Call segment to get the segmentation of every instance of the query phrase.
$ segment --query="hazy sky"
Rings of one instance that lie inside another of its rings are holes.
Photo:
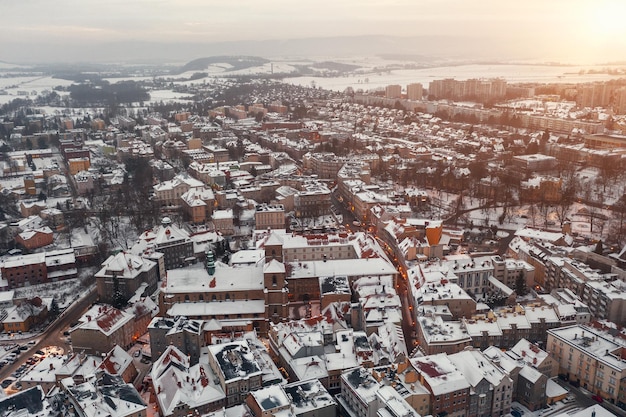
[[[424,35],[451,36],[467,38],[490,38],[516,49],[524,56],[532,56],[533,50],[550,50],[553,57],[578,62],[593,59],[626,59],[626,0],[377,0],[218,0],[0,0],[0,13],[3,17],[0,27],[0,60],[11,61],[22,60],[37,61],[38,55],[45,59],[64,60],[64,48],[72,48],[72,57],[76,55],[76,48],[87,48],[107,42],[212,42],[364,35],[420,36]]]

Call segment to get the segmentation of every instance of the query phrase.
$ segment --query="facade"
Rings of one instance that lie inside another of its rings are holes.
[[[205,364],[190,365],[187,356],[175,347],[171,345],[154,363],[150,372],[152,384],[151,391],[151,402],[157,402],[159,415],[166,417],[185,417],[193,413],[203,414],[218,410],[226,405],[224,392],[220,386],[214,383],[215,376],[210,368]]]
[[[198,264],[188,268],[171,270],[161,287],[159,303],[161,315],[172,317],[183,316],[193,319],[211,320],[215,319],[226,325],[230,323],[238,323],[247,326],[246,322],[251,322],[254,327],[260,331],[265,332],[267,326],[265,293],[263,267],[262,265],[231,267],[219,265],[209,271]],[[271,280],[269,289],[273,287]]]
[[[153,252],[161,252],[164,256],[165,269],[169,270],[195,262],[193,242],[188,233],[184,230],[171,223],[169,218],[165,217],[161,225],[145,232],[139,236],[139,243],[132,248],[131,252],[138,255]]]
[[[451,354],[459,352],[472,344],[472,339],[460,322],[454,321],[445,321],[439,316],[430,317],[426,316],[422,316],[417,318],[417,340],[421,349],[426,355],[430,355],[442,353]]]
[[[550,353],[558,362],[560,375],[599,396],[623,408],[626,406],[626,344],[604,331],[581,325],[575,325],[556,329],[548,330],[548,337],[547,348]]]
[[[186,217],[191,223],[198,224],[207,222],[210,219],[214,209],[215,199],[213,192],[210,188],[202,187],[198,187],[189,190],[181,196],[183,211]]]
[[[376,417],[379,404],[377,393],[381,386],[365,368],[356,368],[341,375],[341,394],[337,398],[342,415],[348,415],[360,417]]]
[[[2,320],[4,331],[10,334],[16,332],[28,332],[32,326],[43,322],[48,317],[48,308],[38,296],[30,300],[24,300],[17,305],[6,308],[6,315]]]
[[[208,346],[209,358],[209,365],[218,378],[221,387],[226,396],[226,406],[229,407],[244,402],[249,393],[262,388],[262,372],[260,367],[250,349],[246,341],[228,343]]]
[[[454,417],[466,417],[470,402],[470,392],[471,386],[464,376],[449,359],[445,353],[433,355],[411,359],[411,364],[418,374],[418,379],[428,390],[431,394],[431,413],[434,415],[444,415]]]
[[[402,87],[399,85],[389,85],[385,87],[385,97],[388,98],[394,99],[395,98],[401,98],[402,94]]]
[[[193,188],[203,187],[205,185],[200,181],[187,175],[177,175],[173,180],[166,181],[154,186],[154,199],[162,205],[179,205],[181,196]]]
[[[190,364],[195,365],[199,360],[201,348],[206,345],[203,328],[204,321],[200,320],[191,320],[184,317],[173,318],[165,317],[155,317],[148,326],[148,330],[150,335],[150,350],[153,358],[160,357],[170,345],[175,347],[187,356]]]
[[[15,238],[17,244],[29,250],[35,249],[49,245],[53,243],[54,237],[52,230],[46,226],[38,229],[27,229],[17,235]]]
[[[10,289],[73,278],[77,277],[76,261],[74,250],[70,248],[61,250],[25,255],[14,256],[7,258],[0,269],[3,279],[7,281],[8,287]]]
[[[430,82],[428,90],[429,95],[436,99],[468,100],[487,101],[505,98],[507,85],[506,81],[502,79],[492,79],[488,80],[470,79],[462,81],[451,79],[443,79]]]
[[[605,319],[614,323],[620,326],[626,326],[626,281],[618,279],[610,282],[602,281],[589,281],[584,285],[582,299],[584,303],[588,305],[590,311],[593,316],[599,319]]]
[[[102,268],[95,274],[97,291],[100,299],[103,302],[113,303],[115,298],[120,296],[125,300],[127,300],[136,293],[140,286],[145,284],[146,287],[144,291],[148,294],[152,294],[157,289],[158,275],[158,270],[157,263],[147,259],[125,252],[119,252],[118,254],[110,256],[106,261],[101,264]]]
[[[256,206],[255,211],[255,226],[257,230],[276,229],[285,229],[286,223],[286,219],[284,206],[281,204],[267,205],[269,204],[261,204]]]
[[[213,212],[212,219],[215,230],[220,233],[227,236],[234,234],[234,219],[233,210],[229,208],[230,209],[216,210]]]
[[[94,305],[81,319],[81,323],[71,331],[71,336],[74,349],[78,351],[84,350],[87,354],[99,355],[109,353],[116,344],[126,350],[134,343],[133,337],[135,334],[135,321],[133,315],[107,305]]]
[[[414,83],[407,85],[407,96],[408,100],[414,100],[412,101],[422,100],[424,91],[423,87],[421,83]]]

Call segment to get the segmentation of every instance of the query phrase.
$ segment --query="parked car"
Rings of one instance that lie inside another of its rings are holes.
[[[597,395],[592,395],[592,399],[599,403],[603,403],[603,397],[600,397],[602,396],[595,394]]]
[[[12,378],[8,378],[4,380],[3,380],[1,384],[0,385],[2,388],[6,388],[10,385],[16,380]]]

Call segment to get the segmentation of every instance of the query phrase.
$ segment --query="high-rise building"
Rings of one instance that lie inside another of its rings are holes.
[[[388,85],[385,89],[385,97],[388,98],[401,98],[401,93],[402,87],[399,85]]]
[[[407,85],[407,98],[410,100],[421,100],[423,96],[423,87],[421,83],[414,83]]]

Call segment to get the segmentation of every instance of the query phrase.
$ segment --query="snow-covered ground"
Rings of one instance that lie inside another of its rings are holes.
[[[388,71],[384,70],[356,71],[353,75],[338,77],[306,77],[286,78],[284,82],[304,86],[310,86],[313,81],[320,88],[342,91],[349,86],[355,89],[372,90],[394,84],[406,85],[412,83],[422,83],[426,88],[433,79],[452,78],[459,80],[463,80],[475,78],[503,78],[512,83],[528,82],[549,83],[578,83],[611,80],[619,77],[615,75],[603,74],[580,74],[580,70],[601,69],[597,66],[575,66],[569,67],[534,65],[521,65],[509,64],[505,65],[491,64],[473,64],[469,65],[446,66],[415,69],[405,69]]]
[[[68,86],[72,84],[72,81],[44,76],[32,76],[0,77],[0,89],[8,94],[0,94],[0,105],[9,102],[14,99],[19,98],[33,98],[45,91],[52,91],[55,86]],[[22,91],[22,95],[17,93]]]

